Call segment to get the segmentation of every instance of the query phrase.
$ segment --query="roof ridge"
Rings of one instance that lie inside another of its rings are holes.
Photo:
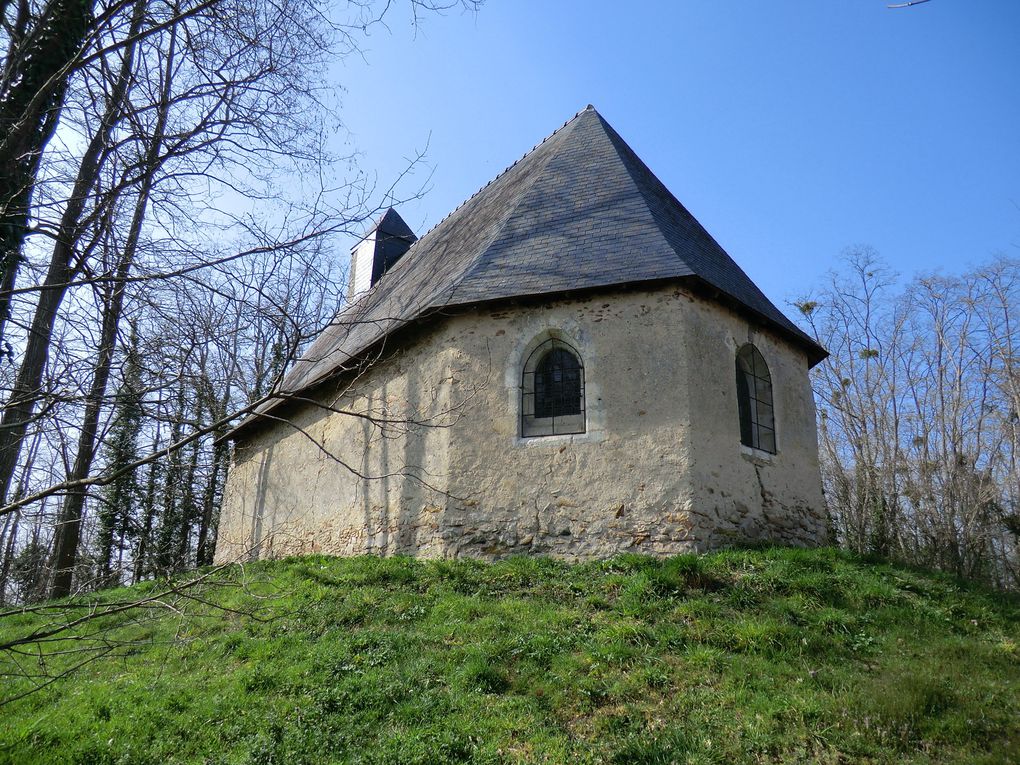
[[[760,308],[749,305],[746,298],[742,299],[733,294],[731,286],[718,282],[703,266],[693,267],[689,259],[677,247],[676,240],[662,227],[672,225],[663,215],[668,215],[668,209],[662,208],[662,201],[648,195],[658,193],[666,197],[666,207],[675,209],[683,214],[687,223],[697,229],[699,235],[711,243],[713,251],[708,254],[727,269],[739,273],[754,293],[777,314],[770,319],[782,325],[810,342],[815,342],[782,312],[755,283],[717,240],[686,207],[627,142],[606,120],[596,113],[616,151],[620,156],[626,171],[631,178],[656,226],[679,260],[690,268],[692,272],[715,288],[744,303],[746,307],[760,314],[766,315]],[[636,171],[647,175],[647,179],[655,188],[651,188],[634,175]]]
[[[555,137],[559,135],[572,123],[589,110],[600,116],[590,103],[586,108],[578,111],[558,128],[544,138],[511,164],[506,167],[496,176],[464,200],[460,204],[414,241],[396,265],[398,266],[405,262],[412,262],[416,254],[425,245],[420,245],[431,234],[486,190]],[[381,278],[367,290],[338,310],[330,324],[336,323],[356,305],[362,302],[378,289],[383,280]],[[505,224],[506,219],[489,241],[489,245]],[[456,290],[457,284],[452,284],[449,291],[451,296]],[[466,276],[477,267],[477,263],[461,276]]]
[[[472,264],[461,276],[457,282],[451,285],[446,299],[451,301],[461,284],[485,266],[486,255],[492,245],[498,238],[537,181],[540,177],[537,173],[517,195],[512,206],[507,210],[502,220],[489,237],[486,245],[482,248]],[[560,134],[588,109],[584,109],[579,112],[515,162],[500,175],[494,181],[532,155],[541,147],[545,145],[554,137]],[[553,161],[559,150],[554,148],[546,158],[543,168]]]
[[[600,116],[592,104],[588,104],[585,108],[576,112],[574,116],[565,121],[562,125],[533,146],[511,164],[507,166],[489,181],[466,198],[457,206],[420,236],[416,242],[412,244],[412,248],[427,237],[430,233],[436,229],[495,182],[549,141],[563,131],[569,124],[573,122],[585,112],[590,110]]]

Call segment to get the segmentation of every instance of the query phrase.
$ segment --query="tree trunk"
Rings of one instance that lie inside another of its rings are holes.
[[[56,127],[72,69],[70,65],[78,53],[89,28],[92,16],[92,0],[54,0],[46,5],[37,24],[10,38],[0,91],[0,175],[3,181],[0,191],[0,291],[0,342],[10,313],[10,290],[14,287],[28,225],[30,207],[41,155]]]
[[[5,520],[3,531],[0,535],[0,551],[2,551],[2,561],[0,561],[0,607],[7,604],[7,591],[11,564],[13,559],[20,515],[20,510],[8,516]]]
[[[145,160],[145,174],[142,179],[126,243],[116,273],[109,302],[103,316],[99,350],[78,443],[75,461],[67,480],[76,481],[86,478],[91,471],[95,455],[99,416],[104,402],[122,314],[127,280],[132,268],[145,218],[163,137],[167,100],[164,99],[162,112]],[[84,489],[71,490],[67,496],[57,529],[54,551],[55,574],[51,597],[57,598],[69,594],[76,560],[86,493]],[[137,7],[144,8],[144,0],[140,0]]]
[[[47,362],[58,310],[68,289],[68,283],[76,272],[72,260],[81,237],[81,219],[89,194],[95,187],[114,126],[122,116],[122,106],[131,78],[135,45],[131,44],[126,47],[118,76],[112,87],[102,120],[82,158],[72,194],[62,217],[44,284],[28,335],[25,353],[12,394],[0,422],[0,505],[5,504],[29,423],[33,417],[43,375]],[[136,35],[144,19],[145,0],[137,0],[131,27],[132,36]]]
[[[212,472],[203,497],[203,511],[199,531],[197,549],[197,565],[202,566],[212,565],[215,550],[216,540],[217,511],[222,497],[222,484],[226,477],[229,446],[226,441],[217,441],[213,447],[212,466]],[[213,437],[220,438],[223,433],[218,433]]]
[[[140,581],[151,571],[148,563],[152,534],[155,522],[156,504],[156,493],[159,482],[159,463],[155,462],[149,465],[145,494],[141,505],[143,514],[138,544],[135,551],[133,584]],[[154,453],[159,450],[160,442],[160,432],[157,424],[150,452]]]
[[[156,566],[158,571],[164,575],[176,569],[175,552],[182,524],[183,503],[182,492],[182,451],[178,450],[168,455],[163,487],[163,504],[156,546]],[[170,443],[175,443],[181,439],[187,408],[183,381],[178,381],[177,404],[171,429]]]

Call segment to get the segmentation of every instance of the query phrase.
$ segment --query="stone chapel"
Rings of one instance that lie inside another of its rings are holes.
[[[233,429],[234,455],[221,512],[216,561],[311,553],[494,557],[538,553],[572,561],[629,552],[664,555],[756,541],[815,546],[826,541],[810,369],[827,354],[772,303],[591,105],[482,188],[420,239],[391,208],[353,249],[346,305],[285,376],[277,397]]]

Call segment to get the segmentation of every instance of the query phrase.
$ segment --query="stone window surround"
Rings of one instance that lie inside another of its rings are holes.
[[[741,455],[744,459],[756,464],[767,465],[771,465],[778,456],[778,446],[775,454],[740,443]]]
[[[560,446],[566,444],[595,443],[606,440],[605,417],[600,387],[597,382],[599,371],[599,366],[591,336],[578,321],[571,319],[561,321],[554,324],[547,319],[538,317],[519,335],[520,339],[511,350],[505,370],[505,382],[510,414],[514,423],[512,442],[513,446],[533,448]],[[585,400],[585,432],[576,434],[521,436],[522,381],[525,366],[534,351],[550,339],[558,340],[572,347],[577,353],[584,368]]]

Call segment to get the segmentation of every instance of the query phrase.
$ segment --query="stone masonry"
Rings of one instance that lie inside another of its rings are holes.
[[[711,549],[746,541],[770,540],[797,545],[817,545],[826,540],[808,357],[803,348],[722,305],[673,284],[533,302],[508,301],[434,320],[409,341],[392,343],[384,356],[356,379],[342,376],[307,393],[327,406],[302,405],[275,414],[288,422],[262,426],[237,444],[222,510],[217,561],[311,553],[499,557],[516,554],[543,554],[569,560],[607,557],[625,551],[662,555]],[[520,438],[521,369],[531,350],[548,338],[560,338],[578,351],[585,368],[587,412],[583,435]],[[752,341],[770,365],[775,401],[778,454],[758,452],[740,444],[734,364],[737,347]]]

